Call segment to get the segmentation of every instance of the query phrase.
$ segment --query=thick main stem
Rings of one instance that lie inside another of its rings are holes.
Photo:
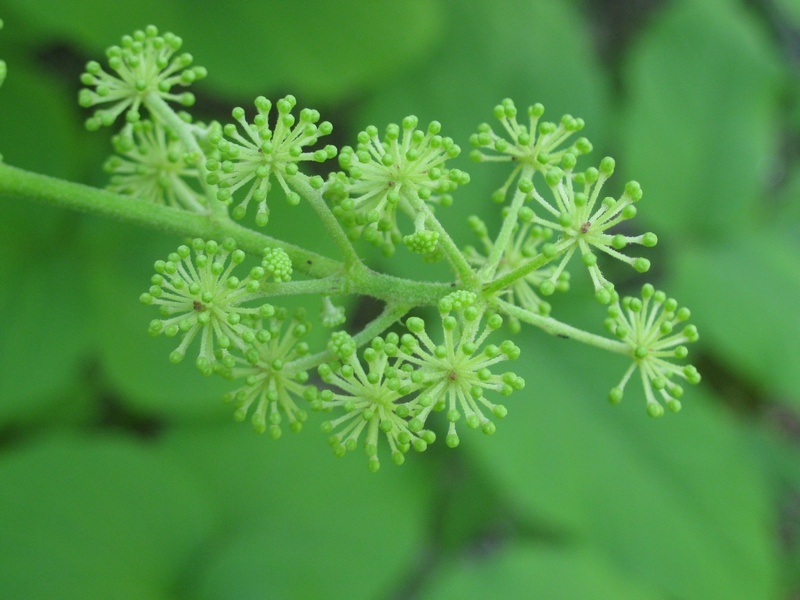
[[[221,240],[227,237],[235,239],[241,249],[258,257],[266,246],[282,248],[289,256],[295,269],[313,278],[319,279],[343,274],[345,269],[342,263],[242,226],[226,218],[219,220],[212,216],[193,213],[26,171],[0,163],[0,194],[8,194],[60,207],[116,219],[182,236]],[[437,304],[440,298],[452,291],[451,284],[412,281],[374,272],[365,267],[349,273],[350,293],[368,295],[390,302],[401,302],[416,306]]]

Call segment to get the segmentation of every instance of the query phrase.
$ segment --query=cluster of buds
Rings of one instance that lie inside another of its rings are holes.
[[[299,170],[298,163],[302,161],[323,162],[337,155],[336,147],[329,145],[314,152],[303,148],[315,145],[321,136],[329,135],[333,129],[330,122],[325,121],[317,125],[320,115],[318,111],[310,109],[301,110],[298,119],[291,113],[297,102],[293,96],[287,96],[276,103],[277,114],[273,130],[267,120],[273,104],[262,95],[255,100],[257,113],[251,124],[246,120],[244,108],[238,107],[231,114],[241,127],[245,135],[241,134],[235,124],[229,124],[209,135],[209,141],[219,153],[219,157],[209,159],[205,165],[208,170],[207,183],[218,187],[217,199],[224,203],[232,203],[234,192],[245,187],[248,191],[233,209],[232,216],[238,220],[244,217],[251,201],[257,205],[255,220],[258,226],[266,226],[269,216],[267,198],[273,176],[283,190],[290,205],[297,205],[301,199],[298,193],[291,190],[287,180],[297,175]],[[310,179],[311,185],[319,190],[324,182],[318,176]]]
[[[123,111],[127,111],[125,119],[132,124],[141,118],[139,110],[148,94],[154,94],[166,100],[177,102],[185,106],[194,105],[194,95],[189,92],[178,94],[170,92],[175,85],[186,86],[208,75],[204,67],[191,67],[194,58],[188,53],[176,54],[182,44],[181,38],[169,32],[159,37],[157,27],[151,26],[122,37],[121,45],[108,48],[106,52],[109,65],[117,76],[107,73],[97,61],[90,61],[86,66],[86,71],[81,77],[81,82],[95,89],[84,88],[79,93],[79,104],[86,108],[101,104],[111,103],[110,107],[96,110],[86,122],[88,130],[95,130],[102,126],[110,126]]]
[[[425,131],[417,129],[418,119],[412,115],[402,120],[402,127],[392,123],[387,127],[383,140],[379,139],[377,127],[370,126],[358,134],[358,144],[355,149],[345,145],[339,156],[340,166],[348,173],[332,177],[329,183],[328,196],[334,205],[334,212],[354,238],[360,237],[382,248],[384,254],[391,255],[401,239],[413,253],[427,254],[435,250],[439,234],[427,228],[427,220],[433,205],[450,206],[453,200],[451,194],[458,186],[468,183],[469,177],[464,171],[445,168],[446,161],[459,155],[460,149],[451,138],[440,136],[441,124],[436,121],[431,122]],[[397,224],[398,211],[404,212],[414,221],[415,233],[402,236]]]
[[[647,411],[650,416],[657,417],[664,415],[664,409],[653,392],[658,391],[670,411],[677,412],[681,407],[680,399],[683,394],[683,388],[671,380],[674,375],[694,384],[699,383],[701,378],[696,368],[691,365],[680,366],[667,359],[684,359],[688,353],[685,343],[696,342],[699,337],[696,327],[687,324],[680,331],[675,327],[690,318],[690,311],[686,308],[678,308],[678,303],[648,283],[642,287],[641,299],[626,296],[620,303],[618,299],[608,308],[607,329],[630,347],[633,361],[618,386],[612,389],[608,399],[614,405],[622,400],[624,388],[636,368],[640,371],[647,401]]]

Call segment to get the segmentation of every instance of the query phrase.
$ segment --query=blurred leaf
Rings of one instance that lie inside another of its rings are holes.
[[[121,36],[152,23],[162,28],[179,28],[185,20],[186,12],[180,1],[172,0],[148,0],[105,2],[86,1],[62,2],[50,0],[0,0],[0,5],[13,12],[39,39],[39,44],[69,41],[76,43],[88,52],[100,52],[106,47],[119,42]],[[176,29],[175,33],[182,34]]]
[[[518,339],[524,356],[515,369],[528,383],[526,390],[508,400],[509,414],[492,439],[465,438],[465,445],[491,475],[495,476],[509,498],[534,519],[546,519],[591,543],[623,573],[679,598],[768,598],[772,595],[776,568],[769,528],[772,518],[763,481],[746,453],[736,426],[711,406],[706,394],[694,388],[687,392],[682,413],[654,421],[646,416],[643,394],[634,381],[621,407],[610,407],[604,400],[607,390],[616,384],[626,365],[623,359],[582,348],[566,340],[541,335]],[[583,310],[601,312],[598,306],[586,303]]]
[[[777,12],[783,17],[787,18],[795,29],[800,29],[800,2],[797,0],[775,0],[772,4],[777,8]]]
[[[389,122],[398,122],[408,114],[416,114],[424,124],[434,119],[442,122],[442,134],[452,137],[462,148],[462,155],[447,165],[468,170],[473,180],[456,192],[454,206],[436,213],[459,246],[476,241],[466,224],[467,215],[475,213],[487,219],[490,229],[499,226],[500,210],[490,199],[491,193],[505,181],[510,169],[489,163],[477,165],[468,160],[470,135],[476,131],[479,123],[495,121],[491,109],[505,97],[514,99],[521,111],[534,102],[544,102],[547,119],[558,120],[564,112],[583,117],[588,124],[584,132],[600,148],[604,142],[608,125],[607,83],[591,46],[588,26],[571,4],[552,0],[515,0],[503,3],[482,0],[468,3],[450,1],[445,21],[447,26],[436,56],[425,68],[405,72],[378,94],[357,116],[357,125],[362,128],[373,123],[382,131]],[[400,248],[390,267],[396,275],[445,279],[452,278],[446,267],[432,268]],[[587,166],[599,160],[600,155],[587,158]],[[355,143],[353,131],[347,143]]]
[[[493,598],[545,598],[549,600],[588,598],[595,600],[612,599],[616,600],[631,599],[644,600],[658,597],[636,584],[627,581],[612,570],[600,556],[589,551],[519,542],[487,557],[468,557],[446,564],[431,575],[431,582],[421,596],[422,600],[465,600]]]
[[[800,297],[800,269],[797,264],[800,246],[770,232],[755,230],[729,244],[711,247],[687,245],[678,250],[673,283],[670,288],[679,300],[691,308],[693,322],[698,326],[703,343],[707,343],[710,350],[739,373],[780,397],[800,403],[800,313],[797,308]]]
[[[774,47],[751,15],[739,3],[715,1],[682,2],[670,4],[632,50],[625,76],[631,99],[624,125],[624,169],[631,177],[640,181],[645,193],[645,214],[649,221],[674,239],[686,238],[731,237],[752,214],[772,164],[776,146],[779,70]]]
[[[360,449],[340,460],[335,458],[318,430],[319,418],[315,418],[298,434],[287,433],[277,441],[253,433],[246,425],[176,431],[164,439],[162,448],[206,480],[228,522],[228,532],[219,547],[209,552],[187,585],[196,598],[256,599],[383,598],[412,565],[413,557],[419,552],[428,524],[431,480],[420,464],[420,457],[413,456],[400,468],[383,455],[381,470],[374,475],[366,469],[366,457]]]
[[[363,92],[387,81],[400,69],[416,63],[427,55],[439,34],[441,23],[440,2],[420,0],[377,3],[371,0],[340,0],[336,2],[318,2],[314,0],[296,0],[290,3],[273,0],[243,0],[222,3],[206,0],[201,2],[181,0],[184,10],[192,16],[183,33],[198,61],[209,69],[208,85],[230,96],[245,97],[285,90],[313,102],[331,103]]]
[[[23,264],[3,275],[8,284],[0,287],[0,306],[6,317],[0,332],[0,423],[24,420],[34,415],[40,415],[57,400],[58,393],[73,385],[79,375],[78,366],[87,348],[89,337],[85,334],[88,317],[85,311],[82,265],[69,256],[59,258],[48,257],[30,264]]]
[[[91,600],[151,600],[166,597],[186,561],[212,529],[213,517],[208,502],[191,478],[174,464],[137,443],[121,438],[86,439],[75,436],[55,436],[7,453],[0,463],[0,527],[4,535],[0,548],[0,588],[7,599],[49,598]]]

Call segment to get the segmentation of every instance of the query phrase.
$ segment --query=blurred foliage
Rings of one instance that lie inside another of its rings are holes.
[[[0,0],[0,52],[10,69],[0,96],[0,151],[8,164],[99,186],[109,133],[87,134],[75,98],[82,64],[124,33],[151,22],[176,32],[210,75],[197,92],[202,117],[226,119],[232,106],[290,92],[334,122],[338,145],[351,143],[358,130],[416,114],[424,121],[435,118],[461,146],[501,98],[544,103],[551,118],[566,112],[585,118],[595,161],[611,152],[623,172],[608,183],[620,190],[625,177],[638,179],[646,192],[640,219],[661,236],[651,280],[689,306],[700,331],[704,385],[687,393],[682,413],[650,421],[634,386],[618,408],[603,400],[626,366],[621,359],[528,329],[517,337],[525,358],[517,370],[529,383],[493,436],[467,435],[457,453],[441,447],[372,476],[357,457],[334,459],[313,417],[302,432],[272,442],[233,420],[219,398],[228,385],[166,361],[169,342],[146,336],[148,314],[136,301],[156,261],[179,241],[169,236],[27,203],[17,198],[0,197],[0,356],[0,597],[9,599],[394,598],[591,598],[752,599],[795,598],[800,591],[800,142],[800,4],[794,0],[574,1],[549,0],[369,2],[138,0],[134,2]],[[474,212],[496,227],[500,215],[488,198],[505,176],[502,169],[462,162],[473,178],[440,217],[461,244],[473,243],[464,219]],[[333,248],[306,208],[276,204],[268,232],[330,254]],[[572,293],[554,304],[555,316],[595,332],[602,328],[603,308],[589,298],[585,274],[576,271]],[[371,262],[398,275],[444,278],[442,266],[421,265],[401,250],[393,261],[370,255]],[[369,302],[349,305],[351,321],[363,321]],[[631,290],[643,282],[627,272],[618,279]],[[310,311],[318,311],[318,299],[301,298]]]

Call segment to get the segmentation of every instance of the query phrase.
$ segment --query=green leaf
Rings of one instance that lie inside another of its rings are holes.
[[[352,599],[386,597],[412,565],[425,537],[429,514],[431,478],[415,455],[398,468],[385,456],[379,473],[368,473],[365,456],[360,448],[343,459],[336,459],[318,430],[320,418],[312,418],[300,434],[286,434],[277,441],[253,433],[247,425],[239,424],[225,427],[176,431],[165,438],[161,447],[205,480],[230,525],[221,542],[196,566],[189,590],[194,598],[256,599],[261,598],[345,598]]]
[[[518,542],[484,558],[469,556],[450,562],[431,574],[429,584],[421,596],[422,600],[465,600],[493,598],[545,598],[549,600],[570,600],[580,598],[619,600],[628,599],[644,600],[659,597],[638,584],[627,581],[605,563],[599,554],[583,549]]]
[[[708,393],[694,387],[686,392],[683,412],[656,421],[646,416],[643,392],[633,381],[622,405],[614,408],[605,401],[607,391],[619,381],[627,360],[542,334],[518,339],[524,355],[514,370],[528,381],[526,389],[505,401],[510,413],[490,440],[464,437],[464,445],[530,520],[546,521],[586,540],[630,578],[638,579],[671,596],[683,598],[771,598],[777,574],[769,525],[772,517],[764,482],[747,453],[737,426],[712,406]],[[583,310],[602,312],[596,304],[583,304]]]
[[[644,192],[643,217],[673,239],[731,237],[753,214],[769,172],[777,146],[777,125],[780,72],[775,49],[758,22],[736,2],[685,2],[674,2],[659,15],[631,52],[625,75],[631,101],[624,122],[624,153],[621,165],[628,176],[641,182]]]
[[[190,16],[181,32],[199,63],[209,69],[208,85],[229,96],[246,97],[286,90],[311,102],[335,102],[376,87],[394,77],[400,69],[414,65],[427,56],[439,35],[442,19],[440,3],[421,0],[376,3],[370,0],[342,0],[335,2],[318,2],[314,0],[299,0],[289,3],[279,1],[243,0],[223,3],[182,0],[183,10]]]
[[[692,322],[698,326],[702,341],[712,353],[737,372],[782,399],[800,405],[800,315],[797,309],[800,296],[800,270],[797,263],[800,245],[769,231],[755,230],[731,243],[714,246],[685,245],[677,251],[674,273],[674,284],[670,285],[677,298],[692,309]]]
[[[6,598],[49,598],[91,600],[150,600],[170,597],[168,590],[177,583],[179,571],[215,526],[210,505],[195,481],[178,466],[138,444],[120,437],[88,438],[72,435],[50,437],[6,453],[0,464],[0,528],[3,532],[3,543],[0,547],[0,588]]]

